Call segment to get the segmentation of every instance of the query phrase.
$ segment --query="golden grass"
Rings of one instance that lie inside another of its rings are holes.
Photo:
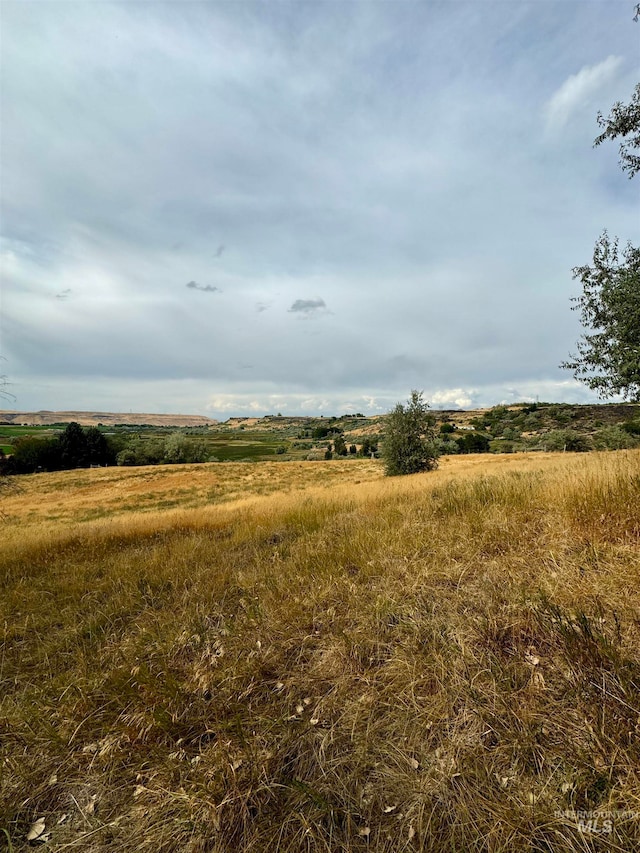
[[[640,451],[607,454],[452,458],[435,473],[385,480],[375,462],[285,463],[77,472],[24,478],[22,494],[7,498],[2,542],[0,692],[0,842],[21,850],[33,821],[43,817],[50,850],[129,851],[548,851],[633,850],[640,842]],[[581,831],[570,809],[604,814],[612,812],[610,832]],[[188,488],[188,508],[166,507],[166,499]]]
[[[8,523],[3,530],[5,543],[14,537],[21,541],[45,530],[57,532],[98,520],[101,526],[105,520],[124,519],[124,528],[145,516],[144,524],[157,524],[159,512],[175,518],[175,513],[204,507],[209,512],[220,506],[238,508],[253,505],[266,497],[278,496],[278,501],[289,493],[297,500],[303,490],[306,495],[339,494],[353,498],[369,496],[373,493],[365,484],[374,484],[374,493],[382,489],[384,493],[431,487],[446,479],[472,475],[477,471],[490,472],[542,470],[560,463],[563,454],[522,453],[513,455],[457,456],[441,458],[439,470],[429,473],[425,481],[415,477],[389,479],[384,477],[382,463],[369,460],[336,460],[329,462],[296,462],[224,463],[126,468],[87,469],[39,474],[13,478],[19,489],[3,497],[2,509]]]

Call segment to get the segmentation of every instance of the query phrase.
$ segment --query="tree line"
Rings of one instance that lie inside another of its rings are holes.
[[[204,441],[191,440],[178,431],[167,436],[144,439],[137,435],[130,437],[105,435],[98,427],[84,427],[71,421],[59,435],[52,437],[23,436],[16,441],[12,455],[0,459],[0,472],[4,474],[22,474],[43,471],[56,471],[95,466],[123,465],[127,466],[140,465],[200,462],[208,460],[208,452]]]

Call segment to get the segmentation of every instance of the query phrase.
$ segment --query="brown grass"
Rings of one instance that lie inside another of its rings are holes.
[[[115,851],[570,851],[633,850],[640,844],[640,452],[596,455],[453,458],[434,473],[390,480],[371,462],[197,466],[180,469],[78,472],[25,478],[23,493],[6,500],[10,521],[3,527],[0,682],[0,842],[21,850],[33,821],[43,817],[51,850]],[[612,812],[610,833],[582,832],[570,809],[606,814]],[[162,508],[166,496],[194,487],[191,508]],[[137,495],[150,496],[139,509],[122,506]],[[209,506],[206,495],[218,486],[219,502]],[[86,515],[92,505],[104,513],[98,521]]]

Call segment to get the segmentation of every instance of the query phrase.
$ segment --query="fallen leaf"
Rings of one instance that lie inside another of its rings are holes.
[[[45,830],[45,822],[44,818],[38,818],[31,826],[26,837],[27,842],[34,841],[39,839],[43,834]]]

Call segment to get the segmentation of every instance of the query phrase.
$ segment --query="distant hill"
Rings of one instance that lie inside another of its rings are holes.
[[[134,425],[190,427],[215,426],[218,422],[203,416],[195,415],[169,414],[127,413],[69,411],[54,411],[22,412],[10,410],[0,410],[0,423],[19,425],[42,426],[64,423],[76,422],[84,426],[96,426],[100,424],[107,426],[119,424]]]
[[[267,415],[260,417],[232,417],[223,422],[200,415],[66,411],[21,412],[13,410],[0,410],[0,424],[43,426],[68,423],[74,421],[86,426],[98,425],[111,426],[119,425],[138,426],[213,428],[226,432],[278,433],[288,437],[323,425],[339,427],[341,432],[354,438],[377,434],[384,431],[385,415],[342,415],[338,417]],[[588,433],[605,426],[614,425],[640,416],[640,405],[629,403],[580,405],[560,403],[521,404],[473,410],[432,410],[437,422],[450,422],[460,429],[489,429],[494,436],[499,435],[497,423],[507,427],[518,427],[521,431],[531,433],[567,427]]]

